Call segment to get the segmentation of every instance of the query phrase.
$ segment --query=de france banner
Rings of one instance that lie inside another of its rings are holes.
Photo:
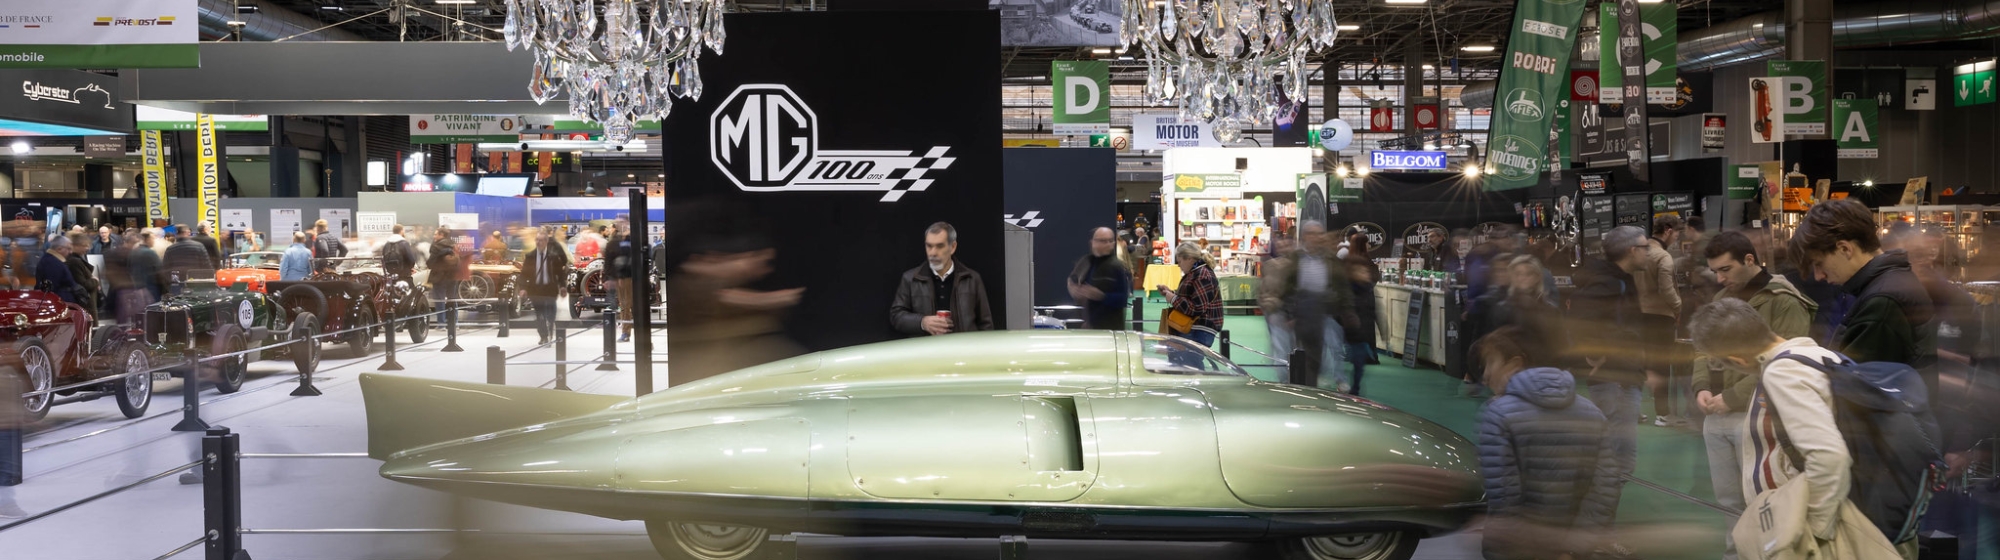
[[[221,179],[218,158],[217,141],[212,118],[206,114],[198,114],[196,124],[198,148],[197,157],[200,181],[198,192],[198,205],[199,223],[208,224],[211,232],[219,231],[220,214],[219,205],[219,184]]]
[[[167,198],[161,131],[148,130],[141,132],[142,178],[143,196],[147,210],[146,226],[153,226],[157,220],[169,220],[169,206]]]
[[[197,0],[65,0],[37,2],[8,1],[0,12],[0,68],[190,68],[199,66],[200,18]]]
[[[1538,183],[1541,171],[1547,167],[1549,136],[1556,107],[1554,100],[1568,96],[1569,58],[1584,7],[1584,0],[1520,0],[1517,4],[1506,61],[1499,81],[1490,137],[1489,157],[1496,174],[1486,182],[1489,190],[1505,190],[1529,187]]]

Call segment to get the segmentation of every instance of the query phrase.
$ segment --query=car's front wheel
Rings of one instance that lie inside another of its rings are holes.
[[[142,417],[149,406],[153,391],[153,373],[133,375],[109,384],[120,411],[127,418],[137,418]],[[152,369],[150,357],[145,345],[135,342],[128,342],[117,346],[111,355],[117,373],[124,374]]]
[[[15,345],[24,379],[26,392],[45,391],[53,387],[56,377],[55,363],[46,346],[39,337],[30,336],[24,338]],[[48,414],[56,395],[49,393],[45,393],[24,399],[23,408],[28,421],[40,420]]]
[[[646,525],[649,536],[657,552],[666,560],[739,560],[751,557],[764,543],[768,536],[768,529],[744,526],[649,520]]]
[[[1259,557],[1269,558],[1273,557],[1285,560],[1407,560],[1412,557],[1421,539],[1418,534],[1411,532],[1382,532],[1299,538],[1271,542]]]

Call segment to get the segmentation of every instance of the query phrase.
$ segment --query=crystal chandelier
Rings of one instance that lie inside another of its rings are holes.
[[[1269,124],[1279,115],[1281,94],[1290,100],[1304,100],[1308,81],[1307,55],[1333,45],[1337,30],[1330,0],[1125,0],[1121,40],[1127,49],[1141,44],[1148,61],[1147,103],[1178,106],[1182,118],[1212,123],[1219,141],[1237,141],[1244,126]]]
[[[608,143],[629,142],[634,124],[643,118],[663,119],[671,112],[673,96],[699,99],[703,89],[696,63],[704,46],[720,55],[724,41],[723,15],[725,0],[509,0],[504,35],[509,51],[522,47],[534,53],[534,62],[529,89],[532,98],[539,104],[566,92],[572,116],[602,124]]]

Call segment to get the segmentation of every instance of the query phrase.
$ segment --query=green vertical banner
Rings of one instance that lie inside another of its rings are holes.
[[[1994,103],[1996,99],[1996,63],[1993,59],[1977,62],[1959,65],[1954,68],[1953,82],[1954,106],[1959,107]]]
[[[1109,133],[1109,63],[1102,61],[1059,61],[1052,62],[1052,72],[1054,112],[1052,121],[1055,135],[1101,135]]]
[[[1768,76],[1783,78],[1784,88],[1777,100],[1784,113],[1785,133],[1789,135],[1825,135],[1829,102],[1826,65],[1825,61],[1805,61],[1784,60],[1768,62],[1767,70]]]
[[[1644,51],[1647,59],[1645,65],[1648,102],[1654,104],[1671,104],[1675,101],[1677,82],[1677,4],[1673,2],[1640,5]]]
[[[1518,0],[1506,60],[1496,90],[1497,96],[1489,137],[1488,160],[1495,172],[1485,183],[1488,190],[1507,190],[1529,187],[1539,183],[1541,172],[1549,166],[1549,136],[1558,101],[1568,96],[1569,59],[1584,6],[1584,0]]]
[[[1754,199],[1761,185],[1761,170],[1759,165],[1755,164],[1747,165],[1733,165],[1727,181],[1727,197],[1731,200],[1747,200]]]
[[[1570,157],[1574,152],[1571,146],[1570,121],[1573,104],[1567,97],[1559,97],[1555,103],[1556,107],[1552,120],[1551,141],[1548,169],[1559,178],[1561,170],[1568,168]]]
[[[1838,159],[1876,159],[1879,153],[1878,135],[1881,131],[1878,118],[1878,101],[1874,99],[1835,99],[1832,110]]]
[[[1598,38],[1600,49],[1598,80],[1598,104],[1621,104],[1623,95],[1623,72],[1619,59],[1617,13],[1616,2],[1608,2],[1598,7],[1599,27]]]

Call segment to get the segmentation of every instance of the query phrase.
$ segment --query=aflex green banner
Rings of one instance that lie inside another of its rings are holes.
[[[1676,96],[1678,31],[1677,4],[1673,2],[1640,5],[1644,50],[1646,54],[1647,92],[1648,102],[1654,104],[1668,104],[1673,102]]]
[[[1879,153],[1878,135],[1880,131],[1878,116],[1878,102],[1874,99],[1835,99],[1832,110],[1838,159],[1876,159]]]
[[[1733,165],[1727,180],[1727,197],[1731,200],[1745,200],[1754,199],[1761,185],[1761,171],[1759,165],[1752,164],[1748,165]]]
[[[1540,173],[1549,166],[1549,135],[1557,107],[1556,101],[1568,96],[1569,57],[1584,8],[1584,0],[1518,0],[1505,65],[1498,83],[1495,109],[1493,113],[1488,154],[1494,173],[1486,182],[1486,189],[1505,190],[1529,187],[1539,183]]]
[[[1787,61],[1768,61],[1767,72],[1769,76],[1783,78],[1785,87],[1778,100],[1785,114],[1785,132],[1789,135],[1825,135],[1829,101],[1825,61]]]
[[[1109,130],[1109,64],[1103,61],[1059,61],[1052,62],[1054,112],[1052,121],[1055,135],[1086,135],[1107,134]]]
[[[87,69],[199,67],[200,18],[196,0],[84,0],[0,2],[6,8],[0,11],[0,68],[64,68]]]

